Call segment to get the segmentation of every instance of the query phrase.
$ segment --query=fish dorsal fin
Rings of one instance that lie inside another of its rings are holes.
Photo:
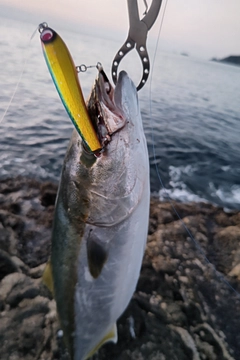
[[[94,349],[90,351],[90,352],[84,360],[86,360],[88,359],[96,353],[104,344],[108,342],[112,342],[116,344],[118,339],[117,328],[116,324],[115,322],[112,328],[103,338],[94,348]]]
[[[92,232],[91,231],[87,240],[87,253],[89,270],[93,278],[98,278],[107,259],[108,254],[106,250],[97,238],[94,237]]]
[[[54,297],[54,285],[53,281],[52,268],[50,260],[47,263],[43,273],[42,279],[44,284],[45,284],[52,294]]]

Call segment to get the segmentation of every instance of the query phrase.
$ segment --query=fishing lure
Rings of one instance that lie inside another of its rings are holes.
[[[70,53],[66,45],[62,39],[53,29],[49,28],[47,24],[45,23],[39,25],[40,38],[45,59],[52,78],[63,104],[68,114],[79,134],[82,138],[88,150],[94,153],[98,153],[101,149],[101,145],[96,132],[88,114],[87,110],[81,89],[76,68]]]

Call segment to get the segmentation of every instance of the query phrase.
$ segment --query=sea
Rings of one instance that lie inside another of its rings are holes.
[[[158,47],[149,46],[149,53],[151,61],[151,75],[145,87],[139,91],[139,99],[144,127],[148,145],[151,177],[151,193],[162,200],[170,198],[182,202],[208,202],[222,207],[227,210],[240,209],[240,68],[238,67],[174,53],[169,53],[161,51],[161,36]],[[29,23],[3,18],[0,23],[0,118],[2,118],[12,98],[10,107],[0,124],[0,179],[20,175],[58,182],[64,157],[73,126],[60,100],[51,78],[44,60],[36,24]],[[65,28],[55,27],[68,46],[76,65],[84,64],[88,66],[101,62],[106,73],[110,77],[111,62],[123,42],[98,37],[71,31]],[[137,86],[141,76],[142,68],[136,52],[132,52],[123,60],[121,68],[126,70]],[[89,94],[98,70],[93,67],[78,75],[86,99]]]

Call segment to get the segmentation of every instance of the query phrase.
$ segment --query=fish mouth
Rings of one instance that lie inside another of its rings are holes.
[[[100,142],[103,150],[111,140],[113,135],[124,127],[126,123],[126,118],[123,111],[117,104],[116,93],[108,78],[103,70],[102,66],[98,67],[99,72],[94,84],[89,98],[87,102],[87,109],[91,120]],[[118,88],[122,85],[117,84]]]

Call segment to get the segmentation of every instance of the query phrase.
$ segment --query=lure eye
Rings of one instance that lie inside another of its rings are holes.
[[[40,36],[42,41],[44,42],[48,42],[52,40],[54,35],[53,31],[52,30],[48,28],[48,29],[43,30]]]

